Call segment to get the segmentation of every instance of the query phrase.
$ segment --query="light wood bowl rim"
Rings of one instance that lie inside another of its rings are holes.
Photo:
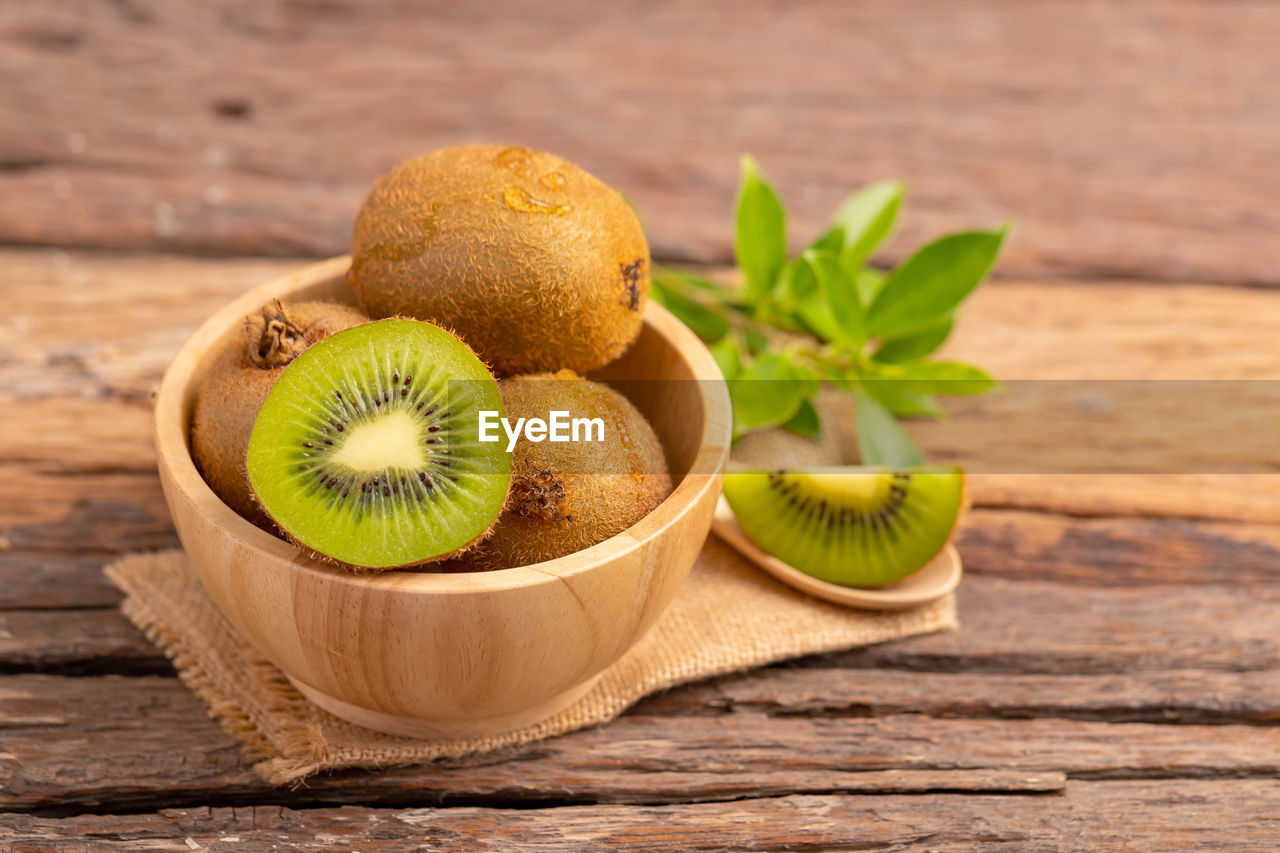
[[[665,501],[633,527],[590,548],[552,561],[491,572],[451,573],[400,570],[360,573],[312,558],[305,550],[263,531],[234,512],[214,494],[196,468],[189,449],[184,399],[203,355],[222,335],[272,298],[291,299],[298,291],[344,276],[350,264],[349,256],[341,256],[307,265],[259,285],[215,312],[186,340],[164,374],[155,402],[155,435],[159,466],[164,468],[182,497],[256,556],[269,561],[289,563],[296,573],[322,575],[326,581],[369,590],[384,589],[410,595],[466,595],[557,583],[610,562],[667,533],[687,513],[693,510],[707,490],[716,489],[727,460],[730,442],[731,406],[722,374],[706,346],[687,327],[651,299],[646,302],[644,324],[670,343],[699,385],[705,415],[696,452],[688,472]]]

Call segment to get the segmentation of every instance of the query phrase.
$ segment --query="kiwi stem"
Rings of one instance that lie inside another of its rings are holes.
[[[257,366],[270,369],[285,366],[306,349],[309,343],[305,332],[288,314],[279,300],[273,300],[272,304],[264,306],[262,314],[262,329],[256,341],[249,340],[248,354],[250,361]]]
[[[551,471],[527,463],[525,472],[513,476],[508,497],[509,510],[519,516],[550,521],[558,521],[566,518],[561,511],[561,503],[566,495],[564,487]]]

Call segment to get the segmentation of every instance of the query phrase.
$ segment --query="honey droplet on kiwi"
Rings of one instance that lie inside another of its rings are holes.
[[[531,154],[527,149],[520,147],[512,147],[502,150],[494,159],[495,164],[518,172],[527,169]]]
[[[541,177],[540,183],[548,189],[554,190],[563,189],[566,183],[565,176],[559,172],[551,172]]]
[[[509,187],[504,192],[503,196],[508,207],[519,212],[562,216],[570,213],[573,208],[569,205],[559,205],[535,199],[526,191],[518,187]]]

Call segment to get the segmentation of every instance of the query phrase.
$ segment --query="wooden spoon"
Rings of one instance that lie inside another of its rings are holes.
[[[764,551],[752,541],[738,523],[728,502],[722,496],[717,505],[712,528],[718,536],[775,578],[810,595],[835,603],[855,608],[873,610],[898,610],[911,608],[937,600],[954,591],[962,578],[962,564],[957,550],[950,543],[925,566],[900,581],[879,588],[858,588],[839,585],[815,578],[800,571]]]

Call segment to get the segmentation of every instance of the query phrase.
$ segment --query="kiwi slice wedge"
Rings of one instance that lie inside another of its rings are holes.
[[[356,326],[310,346],[283,371],[264,401],[250,436],[246,462],[249,483],[260,506],[290,539],[324,557],[357,568],[388,569],[440,560],[466,549],[488,533],[503,507],[510,479],[510,458],[502,444],[478,441],[478,413],[482,410],[502,411],[501,393],[487,368],[462,341],[439,327],[414,320],[392,319]]]
[[[965,476],[960,468],[953,466],[924,466],[900,470],[875,467],[834,467],[821,469],[732,472],[726,475],[723,491],[741,527],[761,548],[802,572],[822,580],[846,586],[875,587],[898,581],[927,564],[950,540],[966,504]]]

